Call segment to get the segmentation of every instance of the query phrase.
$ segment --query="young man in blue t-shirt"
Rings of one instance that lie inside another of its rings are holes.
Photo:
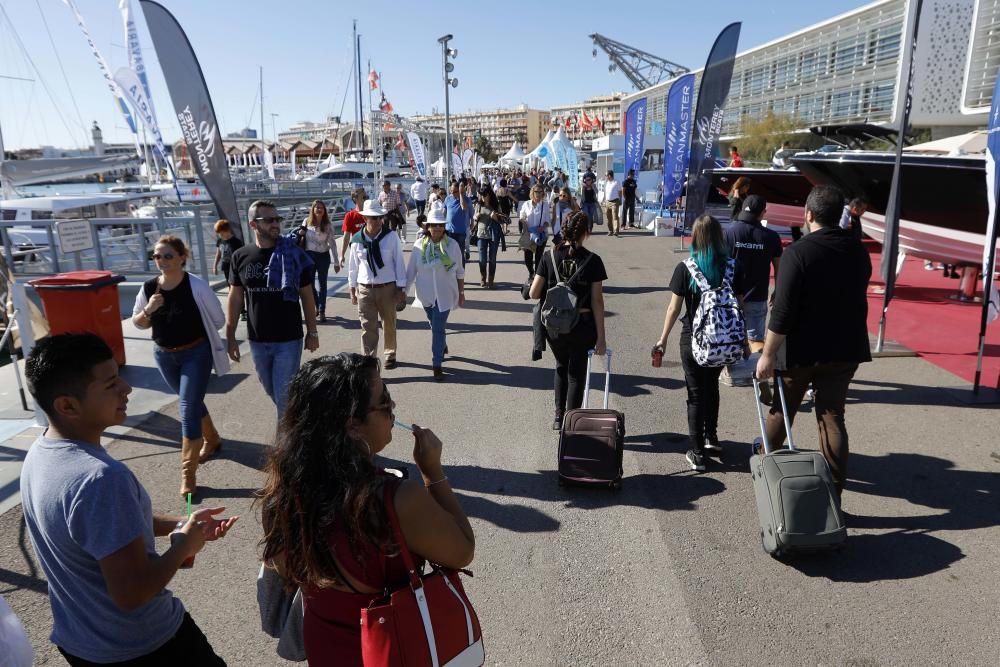
[[[119,374],[109,346],[93,334],[60,334],[40,340],[25,363],[30,393],[49,418],[49,427],[31,447],[25,459],[20,480],[24,516],[35,553],[46,575],[53,618],[51,638],[70,665],[112,664],[147,665],[176,664],[224,666],[197,625],[166,586],[186,560],[191,559],[210,541],[223,537],[238,518],[215,519],[224,508],[205,508],[192,513],[190,517],[154,515],[148,494],[128,467],[105,452],[99,439],[106,428],[124,423],[130,386]],[[163,555],[155,552],[155,537],[172,534],[178,532]]]

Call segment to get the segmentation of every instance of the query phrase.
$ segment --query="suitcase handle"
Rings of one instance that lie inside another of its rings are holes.
[[[774,373],[786,431],[786,437],[790,451],[796,451],[793,440],[792,431],[784,389],[784,384],[780,372],[776,370]],[[759,399],[759,381],[754,370],[752,376],[754,391],[754,400],[758,415],[762,441],[765,455],[771,453],[772,449],[767,437],[765,419],[762,404]]]
[[[611,376],[611,369],[612,349],[606,349],[606,372],[603,402],[603,409],[607,410],[609,405],[610,380]],[[587,368],[582,408],[586,410],[588,403],[588,399],[590,388],[590,383],[592,364],[592,358],[594,354],[594,349],[590,349],[588,352]]]

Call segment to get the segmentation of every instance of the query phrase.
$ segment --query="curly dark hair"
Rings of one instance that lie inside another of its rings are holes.
[[[292,586],[327,585],[341,580],[329,541],[334,524],[347,534],[353,553],[358,556],[362,544],[366,543],[383,550],[392,548],[392,535],[381,499],[383,479],[371,461],[364,443],[351,436],[346,425],[351,418],[364,419],[368,413],[373,381],[378,377],[379,360],[352,352],[308,360],[295,375],[289,387],[286,409],[278,424],[275,446],[265,465],[266,483],[257,494],[264,534],[260,543],[265,561],[284,556],[286,581]]]

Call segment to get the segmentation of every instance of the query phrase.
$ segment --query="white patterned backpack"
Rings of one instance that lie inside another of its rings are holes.
[[[735,267],[735,260],[729,258],[723,279],[719,287],[713,289],[692,257],[683,261],[702,294],[692,322],[692,351],[695,361],[702,367],[716,367],[727,366],[743,359],[746,345],[746,325],[738,300],[731,286]]]

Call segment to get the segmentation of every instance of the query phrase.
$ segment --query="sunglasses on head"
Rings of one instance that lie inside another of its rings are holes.
[[[170,253],[165,253],[161,254],[157,253],[152,255],[154,260],[171,260],[177,257],[177,255]]]

